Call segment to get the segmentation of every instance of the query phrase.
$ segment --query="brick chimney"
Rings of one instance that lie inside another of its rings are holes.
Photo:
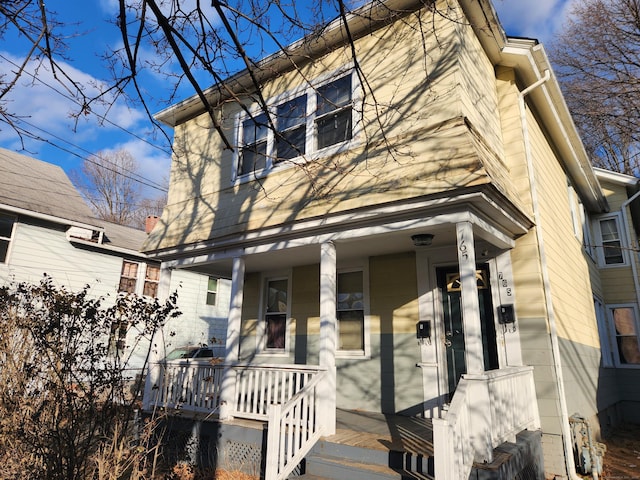
[[[145,226],[145,231],[147,234],[151,233],[151,232],[156,225],[160,217],[156,216],[148,216],[146,217]]]

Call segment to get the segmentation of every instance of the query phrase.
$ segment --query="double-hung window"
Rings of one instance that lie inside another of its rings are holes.
[[[208,279],[206,302],[207,305],[215,306],[217,304],[218,278],[209,276]]]
[[[264,324],[264,350],[274,352],[284,352],[286,346],[288,305],[288,279],[268,279],[266,282]]]
[[[616,305],[608,308],[611,325],[610,332],[612,336],[611,343],[617,351],[613,355],[617,366],[640,366],[640,337],[638,327],[638,313],[636,308],[632,305]]]
[[[134,262],[123,261],[123,263],[120,280],[118,291],[125,293],[136,293],[136,289],[138,274],[138,270],[139,264]]]
[[[261,171],[267,167],[267,151],[268,135],[269,129],[267,116],[263,113],[254,117],[244,120],[242,124],[242,146],[238,171],[238,175],[246,175],[253,172]]]
[[[159,284],[160,274],[160,266],[148,265],[147,264],[145,272],[145,278],[143,290],[143,295],[151,297],[156,298]]]
[[[266,171],[287,160],[292,160],[312,154],[332,146],[343,145],[354,137],[354,110],[353,75],[349,73],[327,82],[309,85],[284,99],[280,98],[268,104],[269,118],[264,112],[247,117],[239,122],[239,135],[240,143],[236,174],[237,178]]]
[[[612,217],[600,218],[598,221],[598,227],[600,235],[601,250],[600,261],[603,266],[612,266],[626,264],[619,221],[618,216],[610,216]]]
[[[363,275],[362,271],[339,272],[337,280],[337,310],[338,350],[344,352],[359,353],[363,354],[365,351],[365,314],[364,303],[365,297]]]
[[[4,263],[7,261],[9,246],[12,238],[13,230],[16,218],[14,216],[0,213],[0,263]]]
[[[352,139],[352,94],[351,75],[349,75],[317,88],[316,113],[317,148],[320,149]]]
[[[274,162],[291,159],[305,154],[306,146],[306,120],[307,94],[295,98],[282,104],[277,107],[277,118],[276,153],[274,157]]]

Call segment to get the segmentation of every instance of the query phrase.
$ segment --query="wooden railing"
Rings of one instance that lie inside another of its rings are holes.
[[[455,480],[469,477],[474,461],[483,462],[492,462],[492,450],[506,440],[514,441],[516,434],[525,429],[540,429],[540,422],[534,384],[532,367],[510,367],[477,375],[463,375],[457,387],[452,401],[447,411],[443,412],[442,418],[433,420],[435,470],[435,478],[442,480]]]
[[[283,480],[291,473],[313,447],[322,434],[323,429],[321,419],[318,418],[319,392],[318,386],[325,376],[326,372],[320,372],[299,391],[284,404],[271,404],[269,410],[265,480]]]
[[[262,365],[240,366],[234,367],[236,377],[236,403],[233,414],[234,417],[262,420],[266,421],[269,417],[269,406],[278,404],[283,405],[288,402],[306,386],[321,370],[319,366],[293,365]]]
[[[236,365],[231,367],[235,376],[235,394],[229,396],[236,401],[231,413],[235,417],[268,421],[268,407],[273,404],[284,404],[297,394],[321,370],[318,366],[295,365]],[[190,360],[183,360],[157,364],[157,381],[151,390],[147,405],[213,414],[217,414],[220,406],[222,378],[225,366]]]

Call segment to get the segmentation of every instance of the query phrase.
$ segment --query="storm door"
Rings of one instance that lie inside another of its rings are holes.
[[[457,268],[437,268],[438,286],[441,292],[444,332],[444,339],[447,367],[448,387],[451,398],[462,374],[466,373],[465,344],[462,316],[460,275]],[[476,273],[479,302],[484,361],[484,370],[499,369],[496,339],[496,333],[494,320],[488,267],[480,266]]]

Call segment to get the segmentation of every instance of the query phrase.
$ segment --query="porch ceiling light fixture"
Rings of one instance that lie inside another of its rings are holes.
[[[430,246],[432,243],[434,236],[433,234],[416,234],[411,236],[414,246]]]

